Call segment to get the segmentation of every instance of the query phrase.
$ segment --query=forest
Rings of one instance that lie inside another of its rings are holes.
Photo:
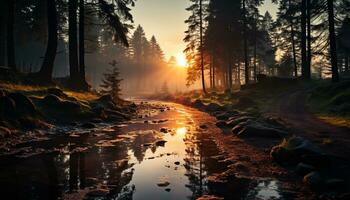
[[[145,200],[152,199],[227,200],[236,199],[259,200],[281,199],[316,200],[350,200],[350,0],[127,0],[3,0],[0,4],[0,191],[4,199],[43,200],[73,199],[90,200]]]

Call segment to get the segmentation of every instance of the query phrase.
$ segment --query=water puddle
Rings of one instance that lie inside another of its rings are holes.
[[[8,199],[115,199],[120,200],[133,199],[137,200],[146,199],[195,199],[201,196],[215,194],[230,199],[282,199],[277,181],[263,181],[254,183],[250,180],[235,178],[226,182],[213,184],[209,177],[215,174],[219,174],[227,170],[227,164],[220,161],[223,153],[219,151],[210,134],[210,129],[206,130],[197,127],[204,121],[196,121],[192,116],[192,112],[181,106],[175,105],[168,105],[144,110],[140,113],[140,117],[122,126],[105,127],[99,131],[82,135],[78,133],[69,138],[50,143],[50,148],[43,153],[26,158],[6,159],[0,158],[0,182],[1,194]],[[31,147],[33,151],[40,149],[40,145]]]

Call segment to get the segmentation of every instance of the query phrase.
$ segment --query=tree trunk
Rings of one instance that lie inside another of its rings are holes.
[[[6,22],[5,15],[5,11],[4,7],[1,7],[0,10],[0,66],[5,66],[6,64],[6,52],[5,48],[6,44],[6,28],[5,26]]]
[[[232,92],[232,83],[233,85],[232,78],[232,73],[233,75],[232,70],[232,66],[231,62],[232,64],[231,60],[232,58],[230,55],[228,62],[228,77],[229,91]]]
[[[327,0],[328,19],[329,21],[329,32],[330,50],[331,57],[332,73],[332,81],[335,82],[339,82],[339,76],[337,60],[336,41],[334,15],[333,0]]]
[[[306,2],[307,10],[307,62],[306,75],[308,79],[311,78],[311,65],[312,59],[311,38],[311,4],[311,0],[307,0]]]
[[[297,77],[298,77],[298,67],[297,63],[296,52],[295,37],[294,24],[292,17],[293,16],[288,16],[290,17],[290,21],[291,35],[292,48],[293,54],[294,71],[294,76]],[[289,0],[289,6],[293,5],[291,4],[291,0]]]
[[[69,37],[69,56],[70,76],[71,84],[76,85],[79,80],[78,58],[78,54],[77,35],[77,0],[70,0],[68,1],[69,13],[69,29],[68,33]]]
[[[306,15],[306,0],[302,0],[301,11],[302,11],[301,20],[301,45],[302,63],[302,76],[304,79],[308,79],[307,68],[307,53],[306,28],[306,22],[307,24]]]
[[[88,89],[88,85],[86,81],[85,70],[85,9],[84,0],[80,0],[79,3],[79,68],[81,85],[81,89],[86,90]]]
[[[48,21],[47,19],[48,25],[48,38],[46,52],[45,54],[43,63],[39,72],[39,74],[40,78],[46,81],[51,82],[52,80],[52,76],[54,64],[55,59],[57,51],[58,35],[58,26],[57,15],[56,4],[56,0],[47,0],[47,13]]]
[[[213,55],[212,60],[212,73],[213,85],[213,89],[216,89],[216,75],[215,72],[216,74],[215,67],[215,59]]]
[[[16,71],[15,55],[15,51],[14,32],[14,26],[15,4],[15,0],[8,0],[8,7],[7,26],[7,64],[9,68],[15,71]]]
[[[204,93],[207,93],[205,85],[205,81],[204,64],[204,60],[203,43],[203,7],[202,9],[203,5],[202,4],[203,0],[200,0],[199,3],[200,11],[199,9],[200,21],[200,49],[201,65],[201,71],[202,87]]]
[[[249,84],[249,67],[248,50],[247,32],[247,28],[246,9],[246,0],[243,0],[243,31],[244,49],[244,54],[245,72],[245,83],[246,85]]]

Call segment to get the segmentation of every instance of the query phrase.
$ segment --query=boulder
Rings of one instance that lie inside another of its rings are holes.
[[[280,144],[272,148],[271,152],[271,156],[279,163],[294,164],[301,162],[314,166],[315,161],[311,160],[315,157],[326,156],[327,157],[318,147],[312,144],[307,140],[303,138],[294,136],[286,140],[286,139]]]
[[[164,147],[166,142],[168,141],[163,140],[159,140],[155,142],[156,147],[157,146],[161,146]]]
[[[56,105],[60,103],[61,101],[61,100],[58,96],[51,94],[47,95],[46,95],[43,100],[45,103],[45,104],[50,105]]]
[[[7,96],[14,100],[16,105],[16,112],[17,114],[22,116],[23,115],[32,115],[37,114],[37,110],[33,102],[26,96],[21,93],[11,93],[7,95]]]
[[[49,88],[48,90],[47,88],[47,93],[50,94],[54,95],[61,98],[66,98],[69,96],[65,94],[61,89],[57,88]]]
[[[205,110],[209,112],[213,112],[222,110],[222,106],[218,105],[220,104],[213,103],[211,103],[207,105],[205,109]]]
[[[48,124],[44,122],[39,119],[34,118],[27,116],[29,117],[22,117],[18,119],[18,121],[23,129],[34,130],[32,129],[44,128],[48,128],[49,126]]]
[[[241,131],[244,129],[247,124],[247,122],[242,122],[238,124],[230,130],[232,131],[231,132],[236,135]]]
[[[4,97],[0,97],[0,116],[4,117],[5,118],[13,117],[15,112],[16,112],[16,105],[15,101],[11,98],[7,96],[2,96]]]
[[[193,107],[198,108],[203,108],[204,106],[203,102],[199,99],[197,99],[192,103]]]
[[[228,120],[232,115],[228,112],[220,112],[220,113],[216,115],[216,119],[221,120]]]
[[[88,122],[89,123],[85,123],[81,125],[82,128],[91,129],[96,128],[96,125],[94,123]]]
[[[8,128],[0,126],[0,139],[3,139],[8,137],[11,136],[11,132]]]
[[[329,167],[330,167],[331,163],[330,157],[329,156],[325,154],[320,152],[318,153],[313,152],[311,153],[306,153],[301,155],[301,161],[305,163],[313,166],[318,169],[325,169]]]
[[[103,104],[104,107],[114,110],[116,107],[116,106],[111,95],[104,95],[100,97],[97,101],[98,103]]]
[[[249,120],[253,120],[255,118],[253,117],[247,116],[244,116],[240,117],[228,120],[227,122],[227,126],[232,128],[239,124],[243,122],[245,122]]]
[[[73,112],[79,112],[81,110],[81,106],[78,102],[68,101],[62,101],[59,106],[60,106],[61,109],[66,111]]]
[[[314,171],[316,172],[312,172],[304,176],[303,181],[306,185],[310,186],[310,188],[317,190],[321,188],[323,185],[324,181],[320,174],[321,173]]]
[[[216,126],[220,128],[223,128],[227,126],[226,121],[222,120],[216,122]]]
[[[304,176],[309,173],[316,170],[315,169],[313,166],[303,163],[299,163],[296,168],[296,172],[301,175]]]
[[[239,131],[237,135],[240,137],[254,137],[273,138],[282,138],[287,136],[288,134],[287,132],[275,128],[269,127],[265,124],[259,123],[261,122],[251,121],[251,120],[247,122],[247,123],[243,128],[243,129]]]

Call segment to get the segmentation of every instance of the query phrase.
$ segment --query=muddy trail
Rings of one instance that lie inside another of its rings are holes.
[[[215,196],[227,199],[294,199],[298,194],[295,180],[286,175],[284,171],[269,161],[268,151],[263,151],[252,146],[231,135],[226,135],[215,125],[216,119],[200,111],[177,104],[158,102],[144,103],[140,101],[138,117],[128,122],[121,124],[102,124],[97,128],[89,130],[75,129],[63,131],[56,136],[45,139],[16,144],[9,152],[1,152],[0,161],[0,189],[2,198],[7,199],[151,199],[196,199],[200,197],[211,197]]]
[[[350,153],[349,143],[350,145],[349,129],[345,127],[337,127],[329,124],[323,121],[313,114],[308,108],[307,103],[307,99],[309,91],[304,89],[305,90],[300,90],[290,91],[279,96],[274,102],[271,107],[266,110],[267,115],[276,117],[280,118],[289,125],[291,133],[308,139],[319,145],[328,152],[338,157],[348,163],[350,163],[349,155]],[[323,144],[325,140],[332,140],[332,145],[325,145]]]

